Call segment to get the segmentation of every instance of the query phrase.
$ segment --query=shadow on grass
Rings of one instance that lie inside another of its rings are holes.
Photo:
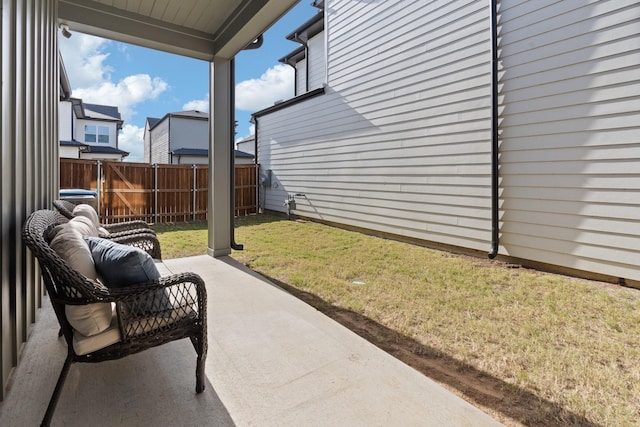
[[[314,294],[296,288],[271,277],[265,277],[299,299],[307,303],[378,347],[437,382],[469,402],[479,407],[503,423],[511,424],[516,423],[527,426],[550,426],[554,425],[594,427],[598,425],[581,416],[567,410],[558,404],[544,399],[531,392],[492,376],[439,351],[434,348],[426,346],[411,338],[401,334],[361,314],[331,304]]]

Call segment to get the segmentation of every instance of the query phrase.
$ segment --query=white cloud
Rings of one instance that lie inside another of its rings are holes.
[[[182,106],[183,110],[187,111],[188,110],[195,110],[203,112],[209,112],[209,94],[206,94],[204,98],[199,100],[192,100],[186,103]]]
[[[236,85],[235,102],[236,109],[252,112],[257,111],[272,105],[275,101],[290,99],[294,94],[294,80],[295,76],[293,68],[284,64],[280,64],[270,68],[258,78],[242,81]]]
[[[111,41],[79,33],[74,33],[70,39],[60,38],[60,49],[65,66],[72,88],[72,96],[81,99],[85,102],[106,105],[117,106],[125,122],[131,119],[136,113],[134,107],[138,104],[148,100],[153,100],[169,88],[168,84],[160,78],[151,76],[147,74],[137,74],[128,76],[117,82],[112,81],[111,73],[114,69],[105,63],[109,57],[108,48],[113,45]],[[127,47],[123,45],[117,45],[119,50],[127,52]]]
[[[255,125],[253,124],[252,123],[249,127],[248,131],[249,133],[247,135],[241,136],[236,137],[235,141],[236,143],[239,141],[251,136],[254,136],[255,134]]]
[[[85,87],[97,84],[104,80],[109,79],[112,68],[104,64],[110,54],[104,51],[108,46],[110,42],[107,40],[92,36],[79,33],[74,33],[70,39],[60,38],[60,49],[67,73],[69,77],[72,87]]]
[[[125,121],[130,120],[135,113],[133,107],[137,104],[149,100],[155,99],[168,88],[168,83],[157,77],[153,78],[147,74],[137,74],[128,76],[116,83],[110,81],[104,81],[89,87],[74,89],[73,96],[79,98],[88,103],[117,106]]]
[[[124,125],[122,130],[119,135],[118,144],[120,149],[131,153],[123,160],[129,162],[144,162],[144,128],[133,125]]]

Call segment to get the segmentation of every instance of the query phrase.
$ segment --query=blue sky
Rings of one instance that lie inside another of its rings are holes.
[[[125,161],[142,161],[143,133],[146,117],[162,118],[166,113],[194,109],[208,112],[208,80],[209,66],[207,62],[77,33],[71,28],[73,35],[70,39],[59,37],[61,52],[72,88],[73,97],[81,98],[84,102],[118,106],[124,120],[124,126],[119,138],[120,149],[131,152]],[[236,140],[254,133],[249,121],[251,113],[271,105],[276,101],[293,97],[294,77],[293,68],[276,60],[297,48],[298,44],[285,39],[286,35],[317,13],[318,9],[310,5],[312,0],[302,0],[265,33],[263,46],[259,49],[240,52],[236,58],[236,119],[238,123]]]

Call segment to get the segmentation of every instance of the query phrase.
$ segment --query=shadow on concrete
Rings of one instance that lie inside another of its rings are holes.
[[[96,363],[75,363],[71,367],[52,420],[52,426],[81,427],[89,425],[96,427],[125,426],[199,426],[212,425],[224,427],[234,427],[235,423],[211,382],[207,377],[205,391],[198,395],[195,391],[195,376],[196,354],[189,339],[181,339],[121,359]],[[24,357],[14,372],[8,393],[0,404],[0,426],[32,426],[40,424],[64,361],[66,350],[65,340],[57,336],[59,327],[48,298],[46,298],[30,337],[23,351]],[[215,367],[208,364],[206,370],[208,376],[213,375]]]
[[[557,403],[546,400],[527,390],[505,382],[443,353],[438,349],[426,346],[411,338],[401,334],[361,314],[331,304],[314,294],[296,288],[271,277],[265,277],[291,294],[315,308],[373,344],[442,385],[449,390],[488,413],[499,421],[511,425],[515,424],[527,426],[550,426],[554,425],[594,427],[598,425],[581,416],[565,409]]]

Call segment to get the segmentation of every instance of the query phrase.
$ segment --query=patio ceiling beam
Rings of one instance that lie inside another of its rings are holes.
[[[167,21],[91,0],[58,0],[58,9],[59,21],[68,25],[71,30],[123,42],[212,62],[214,57],[231,59],[241,50],[257,38],[300,0],[244,0],[235,7],[229,7],[233,2],[212,2],[210,7],[219,12],[220,24],[205,31],[185,25],[178,25],[170,20]]]
[[[68,24],[71,30],[118,41],[128,43],[203,60],[212,61],[214,54],[214,43],[212,34],[181,26],[99,3],[90,1],[68,0],[59,0],[58,7],[58,14],[60,22]]]

